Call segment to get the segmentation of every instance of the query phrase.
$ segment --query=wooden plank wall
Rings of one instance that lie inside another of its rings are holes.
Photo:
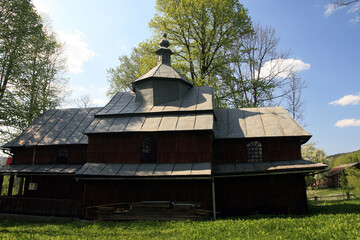
[[[24,197],[34,198],[61,199],[81,200],[83,192],[83,183],[75,180],[73,176],[27,176],[25,182],[25,186]],[[33,183],[38,183],[38,190],[28,190],[28,186],[30,181]]]
[[[89,135],[88,152],[87,162],[94,162],[121,163],[140,163],[141,149],[141,143],[144,138],[148,136],[154,137],[157,141],[157,163],[176,163],[199,162],[210,162],[212,158],[212,142],[213,136],[212,132],[192,132],[176,132],[172,133],[166,132],[144,133],[101,134],[93,135]]]
[[[87,149],[87,145],[56,145],[52,146],[39,146],[35,147],[35,164],[56,164],[57,155],[59,150],[64,146],[69,152],[68,160],[70,164],[79,164],[86,163]],[[34,148],[19,147],[17,148],[13,148],[12,151],[14,153],[13,164],[32,164],[33,158]]]
[[[197,203],[200,204],[202,209],[212,210],[212,203],[211,180],[126,180],[114,180],[112,181],[85,181],[86,187],[86,207],[117,203],[137,202],[146,201],[162,201],[185,202]]]
[[[297,160],[301,159],[301,146],[299,138],[291,137],[286,138],[273,138],[251,139],[214,139],[213,147],[213,163],[230,163],[247,162],[246,157],[246,146],[248,142],[253,141],[258,141],[262,144],[263,150],[263,161],[266,162],[280,161]]]
[[[287,174],[285,175],[257,176],[251,177],[223,178],[219,178],[215,179],[215,186],[217,211],[220,211],[222,216],[233,216],[244,215],[253,213],[278,214],[304,214],[308,211],[304,176],[297,174]]]

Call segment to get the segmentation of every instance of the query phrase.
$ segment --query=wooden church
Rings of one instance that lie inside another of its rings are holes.
[[[118,92],[104,108],[53,109],[46,112],[18,137],[2,146],[3,150],[12,154],[13,160],[11,164],[0,168],[2,192],[0,207],[0,212],[93,218],[96,212],[108,211],[119,216],[131,216],[131,210],[142,209],[137,216],[151,212],[150,219],[159,211],[170,218],[180,216],[176,209],[191,208],[193,213],[208,213],[212,216],[235,216],[254,213],[278,213],[303,214],[307,212],[307,202],[304,175],[325,169],[326,165],[306,161],[301,158],[301,145],[312,137],[281,107],[230,109],[218,109],[214,108],[213,91],[211,87],[196,87],[171,66],[171,53],[169,41],[165,38],[160,43],[157,66],[132,83],[133,92]]]

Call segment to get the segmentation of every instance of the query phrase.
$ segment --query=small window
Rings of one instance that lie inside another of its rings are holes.
[[[141,144],[141,163],[156,163],[157,147],[156,139],[153,137],[148,137],[144,138]]]
[[[247,161],[250,162],[263,162],[263,157],[262,146],[260,142],[258,141],[252,141],[247,144]]]
[[[66,148],[60,148],[58,152],[57,159],[57,163],[60,164],[68,164],[68,149]]]

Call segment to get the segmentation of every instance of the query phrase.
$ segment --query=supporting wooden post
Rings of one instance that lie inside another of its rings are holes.
[[[1,196],[2,191],[3,179],[3,175],[0,175],[0,198]]]
[[[216,220],[216,205],[215,192],[215,188],[214,177],[212,177],[212,195],[213,211],[213,220]]]
[[[24,195],[23,186],[24,188],[24,177],[20,177],[19,182],[19,188],[17,196],[18,195]]]
[[[82,218],[86,218],[86,197],[87,185],[88,184],[84,183],[83,191],[82,206]]]
[[[12,194],[14,182],[14,175],[10,175],[9,184],[8,189],[7,196],[11,196]]]

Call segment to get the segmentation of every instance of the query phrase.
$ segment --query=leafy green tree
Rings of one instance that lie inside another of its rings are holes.
[[[319,148],[316,147],[314,142],[311,142],[305,145],[302,145],[301,149],[301,153],[302,157],[303,158],[310,161],[318,163],[322,163],[327,164],[326,155],[325,151],[323,149]]]
[[[64,59],[62,56],[62,48],[49,28],[45,27],[42,19],[36,12],[30,1],[26,0],[1,1],[1,28],[5,32],[1,31],[0,48],[1,85],[0,104],[0,123],[2,136],[12,138],[31,124],[33,120],[37,118],[47,110],[55,107],[59,105],[62,99],[64,91],[63,87],[67,84],[67,80],[63,74],[65,71]],[[10,139],[2,139],[3,142]]]
[[[359,150],[357,151],[356,151],[344,154],[332,160],[331,167],[335,167],[340,165],[345,164],[359,162],[360,156],[360,150]]]
[[[279,37],[277,37],[274,29],[270,27],[264,27],[259,24],[252,25],[246,9],[236,0],[201,0],[197,1],[189,0],[158,0],[156,4],[156,14],[149,24],[156,36],[160,36],[167,31],[171,44],[171,48],[174,52],[172,59],[172,65],[192,82],[196,86],[208,85],[214,89],[215,103],[218,108],[233,107],[252,107],[279,104],[282,97],[291,92],[290,84],[291,78],[295,73],[292,68],[286,63],[289,53],[288,51],[278,52]],[[155,66],[156,58],[154,54],[158,40],[148,40],[132,50],[131,56],[120,56],[120,66],[108,69],[108,79],[110,83],[109,96],[113,95],[118,91],[131,90],[130,83]],[[151,55],[146,51],[152,50]]]
[[[360,195],[360,170],[355,168],[349,168],[345,170],[346,177],[349,187],[353,188],[353,190],[356,194]]]
[[[149,24],[154,31],[155,35],[160,36],[165,32],[167,32],[172,46],[171,47],[175,54],[172,60],[173,66],[189,79],[196,86],[209,85],[214,88],[217,102],[219,101],[221,91],[218,90],[219,84],[219,79],[231,70],[227,66],[231,61],[232,55],[230,49],[234,47],[234,43],[237,38],[251,31],[251,23],[246,10],[237,0],[201,0],[197,1],[185,0],[178,1],[174,0],[168,1],[158,0],[156,4],[156,14]],[[151,67],[155,66],[150,58],[156,61],[154,55],[147,55],[144,51],[144,42],[132,50],[130,57],[124,56],[120,57],[120,67],[109,69],[108,74],[108,78],[111,84],[111,89],[117,89],[108,91],[110,95],[119,90],[124,90],[128,89],[129,83],[150,69],[147,64],[152,64]],[[151,52],[153,53],[158,46],[152,44],[159,41],[150,40],[145,43],[157,47]],[[139,71],[141,66],[147,66],[145,72]]]
[[[316,147],[314,142],[311,142],[305,145],[302,145],[301,150],[301,152],[302,158],[313,162],[327,164],[326,155],[325,151],[323,149],[319,148]],[[316,180],[321,180],[325,178],[325,174],[323,173],[319,173],[321,174],[312,175],[308,175],[306,179],[307,182],[312,184],[316,182]]]
[[[111,97],[120,91],[131,91],[131,82],[135,80],[140,77],[147,72],[153,67],[156,66],[156,61],[155,52],[158,47],[158,39],[153,39],[142,42],[136,47],[132,49],[130,56],[124,55],[119,57],[119,66],[107,70],[107,78],[110,84],[110,87],[107,93],[107,95]]]

